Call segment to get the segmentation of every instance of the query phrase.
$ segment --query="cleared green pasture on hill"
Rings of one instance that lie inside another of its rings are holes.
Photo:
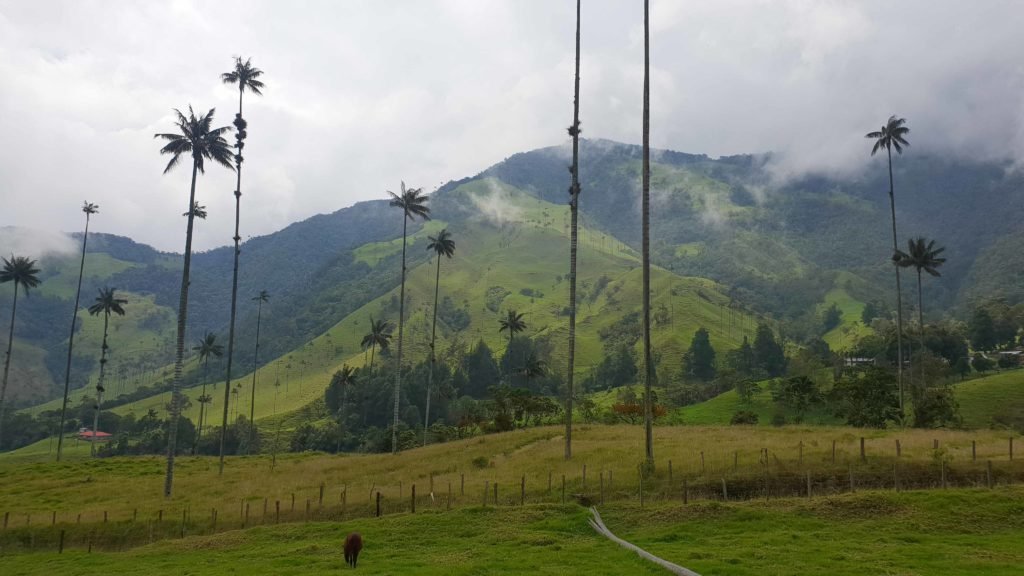
[[[563,313],[567,296],[568,207],[551,204],[494,181],[476,181],[459,188],[463,204],[481,206],[481,215],[453,234],[458,247],[453,258],[442,262],[441,295],[470,314],[469,325],[457,332],[439,319],[437,348],[441,354],[455,338],[470,346],[482,339],[500,356],[507,344],[507,336],[498,333],[498,321],[510,307],[525,314],[527,336],[550,336],[556,345],[551,360],[552,369],[561,371],[566,362],[567,318]],[[256,420],[299,409],[321,396],[332,375],[344,362],[359,367],[369,360],[359,347],[371,317],[397,322],[397,287],[363,306],[308,343],[272,361],[260,370],[256,394]],[[584,375],[603,360],[603,349],[598,331],[609,328],[627,313],[640,311],[641,271],[631,250],[616,240],[582,226],[579,256],[579,306],[577,322],[577,374]],[[728,308],[730,302],[722,287],[710,280],[677,276],[659,268],[652,269],[652,307],[667,311],[668,320],[654,326],[653,342],[662,352],[662,369],[679,370],[682,355],[697,328],[708,327],[713,345],[721,351],[738,346],[744,336],[753,337],[757,318]],[[403,357],[411,363],[427,358],[437,261],[430,260],[409,271],[406,292],[408,298]],[[117,413],[143,415],[150,408],[162,413],[171,396],[167,392],[114,409]],[[248,414],[252,388],[252,374],[240,374],[232,385],[240,384],[238,413]],[[193,405],[183,413],[194,421],[198,420],[201,385],[185,390]],[[222,388],[210,406],[212,423],[219,423],[224,404]],[[408,251],[424,251],[426,233],[411,237]],[[391,241],[369,249],[375,258],[401,244]],[[484,209],[497,201],[500,213]],[[252,360],[239,359],[242,373]],[[233,395],[229,413],[236,409]]]
[[[955,386],[955,395],[964,425],[968,427],[989,427],[996,424],[994,417],[1016,417],[1018,422],[1024,421],[1024,369],[1015,369],[982,378],[975,379],[960,383]]]
[[[78,254],[58,257],[47,257],[41,260],[41,267],[43,271],[43,281],[38,288],[40,294],[66,299],[73,301],[78,281],[79,267],[81,263],[79,251]],[[106,253],[87,252],[83,277],[87,281],[110,277],[125,270],[137,266],[137,264],[117,259]],[[88,294],[82,294],[83,302],[89,302],[92,295]]]
[[[758,415],[758,424],[762,426],[771,425],[775,416],[781,414],[789,424],[798,421],[798,415],[795,410],[779,405],[772,400],[770,391],[766,382],[761,384],[761,390],[754,395],[749,402],[744,402],[734,390],[730,390],[710,400],[681,408],[668,416],[670,421],[686,424],[703,425],[728,425],[734,414],[740,411],[749,411]],[[803,423],[807,425],[835,425],[842,424],[842,419],[835,417],[820,407],[813,407],[803,415]]]
[[[1004,575],[1018,573],[1024,561],[1024,490],[1017,487],[993,491],[969,490],[900,493],[870,492],[809,500],[777,500],[770,502],[675,504],[600,506],[605,524],[619,536],[663,558],[709,576],[917,574]],[[66,573],[81,574],[288,574],[303,575],[345,571],[340,544],[348,532],[359,531],[365,540],[358,571],[365,574],[485,575],[496,574],[665,574],[663,570],[596,534],[588,525],[588,511],[578,506],[535,505],[515,508],[479,508],[389,516],[381,519],[270,526],[164,541],[122,552],[88,552],[76,547],[64,552],[9,553],[3,558],[5,573],[15,575]]]
[[[842,351],[850,348],[863,336],[871,333],[870,327],[864,325],[861,321],[861,317],[865,304],[851,296],[845,289],[837,287],[826,293],[823,304],[818,305],[819,316],[834,303],[842,313],[840,324],[825,334],[823,339],[833,351]]]

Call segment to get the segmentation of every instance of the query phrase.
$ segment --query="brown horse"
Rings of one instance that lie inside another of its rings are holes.
[[[360,533],[351,533],[346,538],[344,544],[344,552],[345,562],[354,568],[356,568],[358,556],[363,546],[363,542]]]

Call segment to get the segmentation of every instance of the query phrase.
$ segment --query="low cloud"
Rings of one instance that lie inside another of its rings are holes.
[[[504,226],[505,224],[521,222],[523,218],[523,210],[512,202],[511,194],[491,179],[483,180],[487,187],[487,192],[480,194],[471,194],[470,196],[473,206],[481,217],[490,223],[499,226]]]
[[[36,259],[51,255],[66,255],[76,253],[80,247],[68,234],[38,229],[8,226],[9,227],[0,227],[0,256],[7,258],[11,256],[23,256]]]

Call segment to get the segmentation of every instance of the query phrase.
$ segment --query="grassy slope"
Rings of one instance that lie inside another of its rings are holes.
[[[613,532],[659,556],[702,573],[727,576],[766,575],[956,574],[979,575],[1015,573],[1024,561],[1024,549],[1019,544],[1024,534],[1024,490],[1016,489],[918,493],[861,493],[806,502],[789,500],[737,504],[661,505],[645,508],[618,505],[602,508],[603,519]],[[340,545],[346,532],[359,531],[365,539],[358,572],[368,574],[482,575],[489,574],[665,574],[662,570],[595,534],[587,524],[588,512],[577,506],[544,506],[504,509],[466,509],[453,512],[409,514],[371,520],[262,527],[210,536],[166,541],[124,552],[86,554],[80,550],[57,553],[16,554],[3,559],[8,574],[171,574],[192,573],[215,574],[311,574],[345,570]]]
[[[994,375],[965,382],[956,385],[955,392],[965,427],[990,427],[993,423],[993,416],[999,414],[1024,413],[1024,369],[1000,372]]]
[[[499,318],[509,307],[525,313],[528,335],[552,335],[555,342],[563,342],[567,334],[566,319],[560,314],[568,287],[563,278],[568,250],[566,223],[567,208],[547,203],[507,187],[501,187],[505,210],[502,223],[478,218],[456,233],[457,250],[453,259],[442,262],[442,294],[451,297],[456,306],[465,306],[471,315],[471,324],[458,335],[468,345],[482,338],[499,355],[507,340],[497,332]],[[298,409],[321,396],[333,372],[343,364],[362,365],[365,357],[358,347],[371,317],[398,320],[389,303],[397,294],[397,289],[378,297],[302,347],[269,363],[261,372],[256,397],[257,418]],[[597,298],[582,300],[578,318],[577,372],[586,373],[602,359],[602,345],[597,331],[610,325],[626,313],[639,309],[640,272],[633,252],[619,242],[584,226],[581,235],[579,283],[583,292],[591,293],[599,277],[606,274],[611,282]],[[664,304],[672,313],[670,322],[654,329],[654,344],[663,351],[662,367],[676,370],[693,333],[700,325],[710,328],[713,346],[723,351],[739,345],[744,335],[752,338],[756,319],[734,312],[732,323],[723,320],[722,309],[730,302],[712,280],[678,277],[658,268],[652,269],[652,307]],[[427,357],[435,268],[432,260],[410,271],[406,289],[411,305],[406,325],[405,358],[414,360]],[[150,408],[162,411],[170,394],[162,394],[114,409],[120,413],[144,414]],[[460,193],[480,199],[501,185],[492,182],[472,182],[462,187]],[[501,286],[509,292],[496,312],[486,307],[485,296],[489,287]],[[382,243],[363,249],[372,261],[400,248],[400,243]],[[247,409],[253,375],[243,374],[234,382],[241,385],[242,409]],[[194,404],[184,415],[198,419],[200,387],[185,391]],[[440,324],[438,351],[444,351],[454,334]],[[409,252],[425,250],[426,233],[411,238]],[[551,366],[557,369],[564,364],[564,350],[556,348]],[[219,415],[223,406],[223,394],[214,394],[212,414]],[[519,293],[524,287],[542,291],[543,297],[530,297]],[[274,381],[281,381],[275,403]],[[437,222],[430,229],[430,233],[445,223]]]
[[[681,408],[673,417],[686,424],[707,425],[727,425],[735,413],[742,410],[754,412],[758,417],[758,424],[763,426],[770,425],[777,414],[783,414],[788,422],[794,422],[797,416],[796,412],[786,407],[781,407],[773,402],[766,383],[762,383],[762,389],[752,397],[751,402],[743,402],[735,390],[731,390],[707,401]],[[810,425],[826,425],[839,424],[843,421],[820,409],[812,409],[803,418],[804,423]]]
[[[840,324],[825,334],[823,339],[833,351],[843,351],[853,346],[860,337],[871,333],[871,329],[860,322],[861,314],[865,304],[851,296],[844,288],[836,287],[826,293],[824,303],[818,306],[819,315],[834,303],[842,313]]]

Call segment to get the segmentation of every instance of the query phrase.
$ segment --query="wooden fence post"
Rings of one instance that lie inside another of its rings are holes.
[[[864,437],[860,437],[860,456],[862,461],[866,461],[865,443],[865,439]]]
[[[561,501],[562,502],[560,503],[565,504],[566,481],[564,473],[562,476]]]
[[[65,530],[62,529],[60,532],[59,547],[58,553],[61,554],[63,553],[65,537]]]
[[[275,524],[279,523],[280,521],[280,501],[276,499],[275,504]]]
[[[604,474],[602,470],[599,475],[600,486],[599,497],[599,501],[602,506],[604,503]]]
[[[187,517],[187,511],[183,509],[182,514],[182,521],[180,529],[180,538],[183,538],[185,533],[185,529]]]
[[[643,471],[642,466],[639,470],[639,493],[640,505],[642,509],[644,506],[643,479]]]
[[[483,493],[483,507],[486,507],[487,502],[488,498],[489,488],[489,480],[485,480],[485,485]]]
[[[809,470],[806,473],[807,498],[810,499],[812,496],[812,491],[811,474]]]
[[[494,496],[494,503],[496,507],[498,504],[498,484],[496,481],[493,486]]]
[[[1009,460],[1012,461],[1013,459],[1013,442],[1014,438],[1012,436],[1010,437],[1009,438]]]
[[[103,518],[103,522],[105,525],[108,521],[108,511],[107,512],[105,509]]]
[[[549,495],[552,489],[552,472],[553,471],[549,470],[548,479],[548,491]]]
[[[416,509],[416,488],[415,484],[411,484],[411,513],[415,513]]]
[[[586,464],[582,464],[582,487],[585,492],[586,489]]]
[[[294,492],[292,493],[291,494],[291,506],[290,511],[294,513],[295,505],[295,496]]]
[[[377,491],[376,494],[376,517],[380,518],[381,514],[381,504],[380,506],[381,495],[379,491]]]
[[[460,473],[460,496],[464,496],[464,473]]]
[[[57,515],[56,511],[53,511],[52,514],[51,526],[54,526],[56,521],[56,515]]]
[[[9,512],[5,512],[4,517],[3,524],[3,528],[6,530],[8,526],[9,520]]]
[[[521,478],[521,493],[520,504],[521,506],[525,505],[525,474],[523,474]]]
[[[324,495],[325,484],[322,482],[320,485],[319,495],[318,508],[322,508]]]
[[[992,464],[991,460],[988,460],[986,469],[987,483],[987,487],[991,489],[994,485],[993,480]]]
[[[976,441],[972,439],[972,461],[976,461]]]
[[[243,528],[247,526],[249,517],[249,507],[250,509],[249,502],[245,503],[244,517],[243,524]]]
[[[901,457],[901,443],[900,439],[896,439],[895,442],[896,450],[896,454],[897,458]]]
[[[452,492],[451,482],[449,480],[448,485],[448,491],[446,503],[446,510],[450,510],[451,508]]]
[[[939,440],[937,439],[933,439],[933,450],[938,450],[939,448]]]
[[[158,523],[162,523],[163,514],[163,510],[161,508],[158,512]],[[80,519],[80,514],[79,517]]]
[[[700,452],[701,464],[701,473],[704,474],[705,472],[705,463],[704,452],[702,451]]]
[[[836,458],[836,441],[832,439],[832,463],[835,464]]]
[[[686,478],[684,476],[683,483],[683,504],[686,505],[688,504],[688,483]]]
[[[803,458],[803,449],[804,445],[802,441],[802,439],[799,443],[799,454],[798,463],[801,467],[802,466]]]
[[[670,458],[668,461],[668,468],[669,482],[670,486],[672,485],[673,481],[673,468],[672,461]]]
[[[81,513],[78,513],[77,516],[76,520],[76,524],[80,524],[81,522]]]
[[[311,501],[308,497],[306,500],[305,514],[304,517],[304,521],[308,522],[309,521],[311,505]]]
[[[261,523],[266,523],[266,519],[268,508],[268,499],[266,496],[264,499],[263,507],[263,511],[261,521]]]
[[[940,466],[941,486],[943,489],[947,488],[946,475],[946,464],[945,460],[940,460]]]
[[[724,477],[721,479],[722,483],[723,495],[723,499],[724,501],[728,501],[728,495],[726,479]]]

